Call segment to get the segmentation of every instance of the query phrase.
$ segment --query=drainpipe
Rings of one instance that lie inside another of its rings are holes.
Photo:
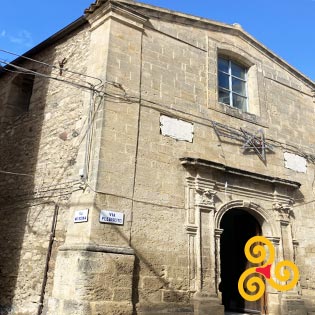
[[[47,282],[49,266],[49,264],[51,256],[53,244],[55,236],[57,221],[59,206],[57,203],[53,202],[55,206],[53,218],[51,228],[49,242],[46,258],[46,260],[44,272],[44,277],[41,290],[40,298],[37,315],[41,315],[43,310],[43,304],[45,295],[45,291]]]
[[[88,178],[90,159],[90,151],[91,143],[92,129],[93,113],[94,107],[93,109],[94,101],[93,103],[94,95],[94,88],[95,87],[91,86],[90,95],[89,109],[87,126],[86,141],[85,150],[84,163],[83,167],[80,171],[79,173],[81,181],[86,182]]]

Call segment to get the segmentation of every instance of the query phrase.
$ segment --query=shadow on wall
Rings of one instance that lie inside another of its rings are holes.
[[[13,303],[17,291],[20,299],[27,301],[30,297],[23,290],[23,285],[17,289],[19,278],[23,279],[22,273],[30,273],[29,264],[24,266],[24,261],[34,259],[31,252],[25,252],[21,258],[22,248],[26,245],[24,239],[30,207],[32,207],[34,192],[34,177],[37,161],[44,112],[43,108],[35,113],[29,110],[29,106],[32,102],[32,93],[38,100],[40,95],[45,95],[47,88],[47,81],[36,82],[33,75],[10,73],[3,73],[0,78],[0,90],[5,94],[0,95],[0,115],[1,119],[0,132],[0,171],[1,175],[0,190],[0,314],[5,315],[15,311]],[[33,303],[38,302],[33,295]],[[40,98],[43,105],[44,99]]]
[[[138,245],[133,242],[131,242],[129,232],[126,235],[120,226],[109,224],[108,226],[126,246],[130,246],[130,248],[134,250],[134,262],[132,274],[131,300],[133,307],[132,315],[134,315],[155,311],[162,314],[161,312],[171,314],[175,313],[180,315],[193,314],[193,306],[187,297],[191,294],[187,291],[179,291],[175,289],[165,275],[165,266],[159,262],[157,262],[155,257],[159,253],[154,253],[154,257],[150,257],[150,253],[144,253],[139,244]],[[154,287],[143,286],[143,279],[148,277],[154,279]],[[155,299],[158,294],[164,291],[164,298],[162,298],[162,294],[159,302]],[[118,262],[112,259],[112,263],[117,265],[115,269],[119,270]],[[97,205],[96,209],[100,212],[101,208]],[[160,256],[162,262],[164,257]],[[150,300],[152,296],[154,300]],[[141,304],[141,309],[138,308]],[[179,308],[181,311],[179,314]]]

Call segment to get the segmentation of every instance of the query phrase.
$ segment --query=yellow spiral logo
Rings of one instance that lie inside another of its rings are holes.
[[[275,258],[275,250],[272,243],[269,240],[262,236],[255,236],[248,240],[246,244],[244,249],[246,258],[252,263],[255,264],[262,264],[266,260],[265,264],[269,264],[273,262]],[[268,253],[269,251],[269,255],[268,259],[266,259]],[[254,247],[252,246],[255,245]]]
[[[250,301],[255,301],[262,297],[265,291],[265,284],[262,278],[254,274],[256,273],[255,269],[257,268],[249,268],[240,276],[238,284],[238,289],[240,294],[245,300]],[[246,284],[245,286],[244,288],[244,284]]]
[[[274,273],[276,278],[280,283],[275,282],[271,277],[268,281],[271,285],[271,286],[280,291],[287,291],[293,289],[296,285],[298,281],[299,277],[299,271],[297,267],[293,262],[285,260],[280,262],[275,266],[275,269]]]
[[[252,267],[243,272],[238,281],[238,289],[241,296],[248,301],[255,301],[261,298],[265,291],[265,282],[261,275],[263,275],[270,285],[277,290],[281,291],[285,291],[293,289],[297,283],[299,278],[299,272],[297,267],[293,262],[285,260],[276,264],[274,268],[274,274],[277,282],[271,278],[271,268],[275,258],[275,250],[273,245],[269,240],[262,236],[256,236],[247,241],[244,249],[245,255],[249,262],[256,264],[262,264],[262,267]]]

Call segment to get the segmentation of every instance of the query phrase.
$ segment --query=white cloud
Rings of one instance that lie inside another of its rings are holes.
[[[17,35],[8,35],[8,37],[11,43],[17,44],[22,46],[29,47],[33,46],[33,41],[32,36],[30,32],[26,30],[20,30]]]

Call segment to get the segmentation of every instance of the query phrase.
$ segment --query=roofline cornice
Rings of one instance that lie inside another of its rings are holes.
[[[248,33],[238,24],[233,25],[220,22],[171,10],[131,0],[97,0],[84,12],[87,14],[91,14],[98,8],[108,1],[115,3],[119,3],[132,10],[142,9],[144,16],[156,18],[174,23],[189,25],[200,28],[218,32],[224,32],[241,38],[249,43],[258,49],[275,62],[292,73],[295,76],[308,85],[311,89],[315,89],[315,82],[284,60]]]
[[[123,18],[123,22],[129,21],[133,21],[133,24],[127,23],[134,27],[136,26],[143,30],[143,25],[149,18],[133,9],[132,9],[125,6],[118,2],[109,0],[104,2],[104,4],[94,8],[96,9],[91,13],[89,13],[89,9],[85,10],[86,14],[86,18],[90,24],[92,30],[100,24],[109,17],[119,19]]]

